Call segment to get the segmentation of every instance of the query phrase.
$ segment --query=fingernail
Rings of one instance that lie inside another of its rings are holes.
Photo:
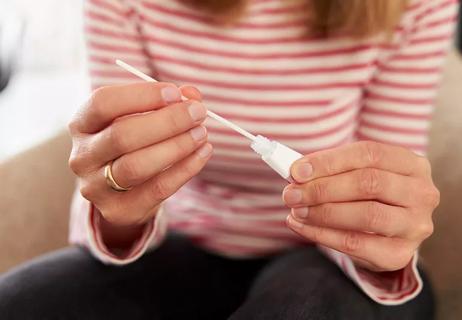
[[[286,220],[289,226],[293,228],[294,229],[301,229],[303,228],[303,224],[300,222],[296,220],[291,216],[289,215]]]
[[[194,122],[205,118],[206,116],[206,108],[201,104],[197,102],[193,102],[193,103],[189,105],[188,110],[190,115]]]
[[[204,126],[200,126],[196,127],[191,130],[190,129],[190,133],[192,137],[195,141],[200,141],[206,137],[206,134],[207,132]]]
[[[292,209],[292,214],[296,217],[301,219],[305,219],[308,215],[309,210],[308,207],[299,207],[301,208],[296,208]]]
[[[212,150],[212,146],[208,143],[207,143],[198,150],[198,154],[201,158],[205,158],[209,156],[211,154]]]
[[[165,103],[169,104],[170,103],[177,102],[181,101],[181,94],[179,89],[175,87],[169,86],[168,86],[161,89],[161,95]]]
[[[300,190],[292,188],[285,190],[283,197],[284,195],[284,199],[287,204],[292,205],[300,203],[302,200],[302,193]]]
[[[313,172],[313,168],[311,164],[309,163],[302,163],[297,166],[296,165],[295,174],[297,178],[297,181],[302,182],[304,182],[310,178]]]

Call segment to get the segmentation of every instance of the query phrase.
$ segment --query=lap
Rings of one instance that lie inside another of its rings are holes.
[[[256,278],[245,302],[233,315],[230,319],[234,320],[241,319],[289,319],[293,320],[310,319],[403,319],[433,319],[433,297],[429,285],[424,275],[424,290],[417,298],[403,305],[397,306],[382,306],[373,301],[360,291],[358,287],[349,279],[345,276],[341,270],[325,257],[314,247],[308,247],[295,250],[276,258],[264,268]]]
[[[402,306],[390,307],[381,306],[369,299],[333,264],[314,248],[303,248],[266,260],[231,260],[208,254],[197,248],[184,238],[171,237],[157,250],[146,253],[140,260],[123,267],[104,265],[94,259],[86,250],[79,248],[70,248],[39,258],[0,276],[0,314],[6,319],[102,319],[225,319],[232,313],[231,319],[292,319],[430,319],[432,314],[432,297],[428,285],[424,285],[424,292],[412,301]]]
[[[123,267],[104,265],[94,259],[85,249],[79,248],[65,249],[32,261],[0,277],[0,314],[7,315],[6,319],[99,319],[103,318],[120,319],[222,319],[234,311],[243,300],[250,284],[258,270],[263,264],[260,260],[246,261],[233,261],[208,254],[198,249],[182,237],[170,237],[161,247],[154,251],[146,253],[140,260]]]

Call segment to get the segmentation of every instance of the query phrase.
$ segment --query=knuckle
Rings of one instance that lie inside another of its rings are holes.
[[[194,145],[194,143],[189,143],[185,137],[183,136],[179,136],[173,139],[172,138],[173,146],[172,150],[175,156],[175,158],[178,158],[184,155],[184,154],[188,154]]]
[[[106,129],[107,131],[107,136],[108,142],[112,149],[113,149],[118,153],[123,153],[128,150],[128,146],[127,135],[124,134],[120,124],[119,125],[117,121],[110,126]]]
[[[376,169],[370,168],[359,170],[359,186],[361,194],[366,195],[364,196],[372,197],[376,196],[380,194],[381,188],[379,171]]]
[[[434,229],[434,225],[432,221],[426,221],[421,223],[420,223],[415,226],[417,232],[419,236],[419,238],[424,239],[428,238],[429,237],[433,234]]]
[[[428,204],[431,208],[435,208],[439,205],[440,201],[440,192],[433,184],[425,188],[422,188],[424,202]]]
[[[94,90],[90,97],[88,102],[87,103],[87,107],[90,111],[92,116],[98,119],[100,119],[104,117],[106,111],[104,102],[106,94],[105,95],[106,89],[105,87],[101,87],[95,90]]]
[[[68,163],[69,168],[77,175],[79,176],[83,174],[85,170],[84,169],[86,165],[87,159],[88,149],[83,145],[79,143],[78,144],[74,144],[74,145],[71,152],[69,156]]]
[[[345,232],[345,234],[343,237],[343,241],[341,245],[341,251],[345,252],[346,253],[353,253],[358,251],[361,247],[362,246],[361,239],[358,233],[351,231],[347,231],[349,232]]]
[[[326,229],[322,227],[315,227],[312,234],[312,240],[316,243],[322,243],[324,238],[325,232]]]
[[[86,180],[82,180],[80,184],[80,186],[79,190],[83,198],[88,199],[86,200],[92,201],[93,199],[95,190],[92,184],[87,182]]]
[[[320,156],[316,164],[316,167],[322,168],[327,176],[331,176],[335,174],[336,174],[336,172],[333,161],[330,156],[324,155]]]
[[[185,176],[188,178],[190,178],[194,176],[200,171],[201,167],[201,166],[200,162],[194,161],[189,163],[184,167],[185,172]]]
[[[130,186],[141,179],[141,174],[140,170],[141,166],[138,164],[138,160],[133,157],[130,158],[126,157],[122,157],[117,160],[117,166],[118,172],[115,178],[118,182],[122,178],[125,182],[129,182]]]
[[[324,204],[319,207],[319,217],[321,225],[326,226],[330,225],[332,221],[333,215],[333,209],[332,205],[326,204]]]
[[[317,181],[312,183],[311,194],[312,199],[317,203],[323,202],[325,198],[326,200],[328,197],[327,183]]]
[[[170,187],[164,179],[155,179],[154,184],[153,182],[152,192],[154,199],[160,200],[162,201],[167,199],[171,194],[171,189]]]
[[[374,231],[386,229],[389,224],[389,214],[386,212],[384,207],[379,203],[375,201],[371,201],[366,204],[365,224],[366,230],[370,231]]]
[[[364,142],[360,142],[363,149],[364,153],[363,153],[366,158],[366,163],[371,166],[375,166],[376,165],[380,162],[383,157],[383,152],[381,147],[379,143],[372,141],[362,141]]]
[[[82,163],[81,158],[77,155],[73,153],[71,153],[71,154],[68,161],[68,165],[73,172],[77,175],[80,175],[82,167]]]
[[[174,109],[170,109],[166,114],[166,122],[168,123],[170,130],[171,128],[172,133],[182,132],[183,130],[184,125],[182,123],[181,117],[178,116]]]
[[[69,121],[67,125],[68,130],[71,134],[71,135],[79,131],[79,125],[80,123],[78,119],[74,116],[74,118]]]

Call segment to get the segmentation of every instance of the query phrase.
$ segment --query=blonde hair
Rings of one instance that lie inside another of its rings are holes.
[[[390,36],[399,22],[402,14],[408,4],[408,0],[302,0],[306,3],[307,13],[307,30],[311,34],[327,37],[338,34],[346,35],[357,38],[363,38],[383,33]],[[213,20],[224,24],[228,24],[236,22],[245,10],[248,0],[185,0],[189,5],[209,13]]]

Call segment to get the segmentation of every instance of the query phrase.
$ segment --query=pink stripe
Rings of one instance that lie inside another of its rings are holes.
[[[403,54],[397,55],[391,59],[393,60],[391,61],[406,61],[413,60],[426,59],[431,58],[444,56],[447,52],[444,50],[437,50],[439,51],[428,52],[413,54]]]
[[[87,41],[89,46],[93,49],[108,51],[113,54],[118,53],[126,53],[137,54],[141,57],[145,56],[142,50],[138,48],[134,48],[121,45],[111,45],[99,43],[92,40],[88,40],[90,41]]]
[[[319,57],[332,56],[346,54],[361,53],[370,50],[378,49],[377,46],[368,44],[366,45],[360,45],[336,49],[320,51],[298,52],[274,53],[249,53],[234,51],[228,51],[217,49],[199,47],[182,42],[158,38],[151,35],[146,37],[148,41],[157,46],[162,45],[168,47],[184,50],[190,52],[198,53],[206,55],[219,56],[231,58],[251,60],[272,59],[297,59],[313,57]]]
[[[275,133],[271,131],[261,130],[260,133],[268,137],[268,138],[277,140],[290,139],[296,140],[297,139],[310,139],[323,138],[339,132],[340,131],[349,128],[353,128],[353,126],[356,122],[356,115],[352,115],[354,116],[349,118],[343,122],[335,126],[322,130],[316,132],[304,133],[300,132],[294,133]],[[210,127],[208,130],[211,132],[218,133],[223,135],[237,137],[241,137],[240,134],[227,128]]]
[[[270,107],[292,107],[297,108],[316,107],[321,108],[330,103],[330,100],[308,100],[286,101],[269,101],[253,99],[246,99],[234,97],[225,97],[220,95],[208,94],[204,94],[204,100],[219,102],[219,103],[236,104],[257,107],[265,108]]]
[[[293,13],[302,12],[307,10],[307,7],[305,3],[301,4],[276,8],[263,8],[260,10],[251,11],[252,16],[267,15],[284,14],[289,13]]]
[[[431,120],[432,116],[432,113],[412,114],[408,113],[400,112],[385,110],[379,110],[369,107],[365,106],[367,107],[362,111],[362,114],[371,114],[379,116],[384,116],[400,118],[406,119],[423,120]],[[366,104],[367,106],[367,101]]]
[[[101,64],[105,66],[115,67],[114,66],[114,59],[112,58],[99,56],[97,55],[91,54],[89,55],[88,56],[88,61],[92,62],[96,64]],[[137,59],[128,58],[124,58],[124,61],[135,67],[140,68],[145,68],[146,66],[146,61],[141,60]]]
[[[416,26],[415,29],[412,31],[416,32],[420,31],[423,29],[430,29],[439,26],[448,24],[452,24],[452,23],[457,21],[458,16],[457,14],[450,17],[434,20],[425,24],[424,24],[418,28]]]
[[[365,84],[359,81],[355,82],[333,82],[314,84],[286,84],[284,83],[275,85],[273,84],[261,84],[238,82],[227,82],[216,80],[208,80],[203,78],[181,75],[178,73],[170,71],[166,68],[158,66],[157,70],[165,77],[173,79],[177,81],[193,83],[199,85],[205,85],[228,89],[246,90],[269,91],[306,90],[321,90],[342,88],[356,88]]]
[[[313,37],[309,38],[306,36],[302,37],[297,35],[297,36],[273,38],[260,38],[238,37],[227,36],[222,34],[202,31],[193,30],[189,28],[179,26],[163,22],[157,21],[142,13],[140,13],[141,20],[154,27],[159,29],[166,30],[176,33],[183,36],[185,35],[189,36],[193,38],[195,37],[199,38],[212,39],[217,41],[234,43],[237,44],[275,44],[296,43],[300,43],[308,41],[309,39],[313,39]]]
[[[411,45],[427,43],[431,43],[443,41],[447,41],[449,39],[453,37],[453,33],[448,33],[442,35],[426,37],[418,38],[411,41],[410,42]]]
[[[291,69],[263,69],[243,68],[237,67],[212,65],[200,62],[196,62],[192,60],[183,59],[175,57],[158,54],[155,52],[149,57],[157,61],[162,61],[184,66],[192,67],[198,69],[219,72],[225,72],[233,74],[264,75],[289,76],[294,75],[319,74],[327,73],[325,74],[363,70],[375,66],[375,62],[371,62],[356,64],[351,64],[328,67],[314,67]],[[138,41],[139,37],[100,29],[95,27],[87,27],[86,31],[91,34],[103,35],[109,37],[113,37],[118,39]]]
[[[161,13],[170,15],[178,18],[178,17],[203,23],[213,24],[214,22],[208,17],[204,15],[197,14],[191,10],[190,12],[169,8],[164,7],[152,2],[142,1],[143,6],[147,8]],[[260,28],[264,29],[271,28],[277,28],[300,27],[305,27],[306,23],[305,19],[301,20],[292,20],[280,22],[267,22],[256,23],[244,22],[240,22],[232,27],[238,29],[255,29]]]
[[[415,16],[415,22],[417,23],[424,18],[428,16],[431,16],[431,14],[444,9],[448,7],[449,6],[457,4],[457,0],[449,0],[444,2],[434,7],[433,6],[428,8],[419,14]]]
[[[378,79],[371,80],[371,84],[381,86],[400,89],[433,89],[437,86],[437,82],[427,83],[414,83],[396,82]]]
[[[244,68],[228,66],[224,66],[212,65],[174,57],[171,57],[159,54],[153,53],[152,58],[158,61],[162,61],[169,62],[174,64],[196,68],[201,70],[205,70],[219,72],[225,72],[233,74],[262,75],[290,76],[295,75],[317,74],[328,73],[326,74],[334,73],[338,74],[340,72],[364,70],[374,66],[374,63],[366,63],[346,65],[341,65],[329,67],[315,67],[291,69],[262,69]]]
[[[327,120],[338,116],[356,107],[359,103],[358,101],[354,101],[351,103],[349,103],[337,109],[314,116],[299,116],[298,118],[294,118],[294,116],[289,117],[281,116],[277,118],[267,118],[262,115],[260,116],[251,116],[243,114],[232,113],[228,113],[225,111],[220,110],[220,115],[228,119],[235,121],[245,121],[257,123],[278,124],[301,124],[309,122],[314,122],[323,120]]]
[[[88,2],[94,5],[94,6],[102,8],[119,16],[123,18],[125,18],[128,16],[129,12],[130,11],[124,10],[123,10],[112,4],[108,2],[100,0],[88,0]]]
[[[420,106],[425,105],[432,104],[434,101],[434,99],[425,99],[407,98],[388,96],[380,94],[370,92],[366,94],[366,98],[372,100],[379,100],[396,103],[412,105]]]
[[[395,141],[390,141],[383,139],[370,136],[366,136],[368,135],[359,132],[358,131],[357,136],[360,140],[370,140],[383,143],[400,146],[411,149],[419,151],[425,151],[427,146],[426,144],[417,144],[401,143],[394,140]]]
[[[397,133],[409,135],[427,135],[429,130],[425,129],[417,129],[405,128],[396,126],[382,125],[371,122],[362,119],[360,125],[374,129],[376,129],[389,132]]]
[[[125,22],[122,20],[118,20],[114,18],[99,13],[93,12],[89,9],[85,11],[85,13],[86,17],[92,20],[94,20],[104,22],[110,24],[111,24],[116,27],[120,27]]]
[[[396,73],[408,73],[415,74],[413,73],[422,74],[436,73],[440,71],[442,69],[439,67],[396,67],[385,65],[378,64],[378,68],[385,72]]]

